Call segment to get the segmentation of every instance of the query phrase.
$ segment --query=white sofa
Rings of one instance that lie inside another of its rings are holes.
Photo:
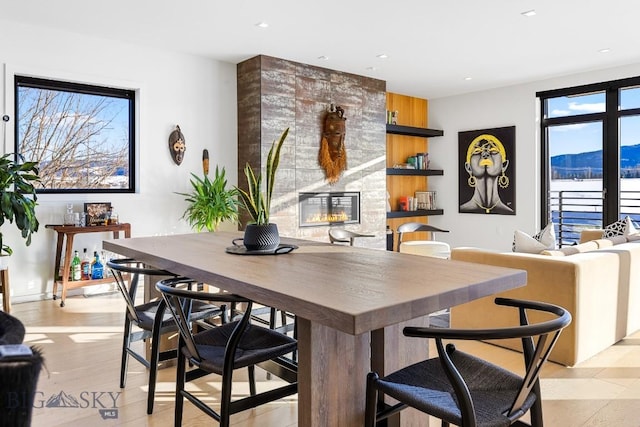
[[[499,294],[501,296],[528,299],[553,303],[562,306],[570,311],[573,317],[572,324],[564,330],[550,357],[551,360],[570,367],[593,356],[631,333],[640,329],[640,242],[621,236],[611,239],[600,239],[553,251],[544,251],[540,254],[502,253],[475,248],[453,248],[451,259],[527,270],[528,275],[527,286]],[[477,328],[514,325],[518,323],[517,313],[493,305],[493,295],[451,309],[451,327],[473,327]],[[517,349],[521,344],[513,342],[505,345]]]

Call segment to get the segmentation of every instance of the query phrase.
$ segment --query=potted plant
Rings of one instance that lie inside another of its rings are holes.
[[[248,184],[247,190],[236,187],[239,193],[241,205],[251,217],[252,222],[246,225],[243,244],[249,250],[272,250],[278,247],[280,242],[277,225],[269,222],[270,209],[276,173],[279,163],[281,148],[288,134],[289,127],[282,134],[278,142],[274,141],[268,153],[266,165],[266,192],[262,192],[262,174],[256,175],[250,165],[246,164],[244,171]]]
[[[185,200],[190,203],[183,214],[182,218],[186,219],[190,226],[194,229],[199,232],[205,229],[210,232],[216,230],[221,222],[226,220],[234,222],[238,222],[237,190],[234,188],[227,188],[227,183],[224,166],[221,170],[216,166],[215,175],[212,181],[206,174],[201,178],[192,173],[192,178],[190,181],[192,188],[192,193],[176,193],[181,195],[186,196]]]
[[[22,156],[16,155],[21,162],[15,161],[16,154],[9,153],[0,157],[0,208],[2,212],[0,216],[0,228],[7,221],[16,225],[25,241],[27,246],[31,245],[32,233],[37,232],[39,225],[35,211],[37,197],[34,184],[40,182],[38,166],[36,162],[24,162]],[[0,259],[13,253],[12,248],[5,243],[3,234],[0,230]]]

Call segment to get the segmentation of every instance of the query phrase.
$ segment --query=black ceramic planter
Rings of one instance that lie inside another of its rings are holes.
[[[250,224],[246,226],[243,242],[245,247],[249,250],[253,251],[262,250],[271,250],[276,248],[280,245],[280,240],[277,225],[273,223],[268,223],[270,224],[262,225]]]

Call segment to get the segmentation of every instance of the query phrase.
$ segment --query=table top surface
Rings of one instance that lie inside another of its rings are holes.
[[[283,238],[282,243],[294,244],[300,247],[288,254],[243,256],[226,253],[225,248],[231,246],[233,238],[242,237],[242,232],[217,232],[107,240],[103,242],[104,249],[142,261],[153,266],[195,279],[244,296],[266,305],[293,312],[299,316],[354,335],[381,328],[526,284],[526,271],[520,270],[371,249],[337,245],[313,241]]]
[[[60,233],[69,233],[67,234],[76,233],[74,234],[83,233],[98,232],[121,231],[126,230],[131,228],[131,225],[128,223],[117,223],[119,224],[99,225],[94,225],[81,227],[79,226],[71,225],[49,224],[45,225],[45,228],[52,229]]]

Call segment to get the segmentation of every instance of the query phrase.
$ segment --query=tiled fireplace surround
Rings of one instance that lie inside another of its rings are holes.
[[[333,226],[377,236],[373,238],[360,239],[357,244],[363,246],[384,249],[386,224],[386,180],[385,169],[386,139],[385,128],[386,106],[386,85],[383,81],[260,55],[237,65],[238,97],[238,169],[239,185],[246,187],[243,169],[248,161],[255,170],[263,170],[271,143],[288,127],[289,135],[283,146],[271,208],[271,222],[275,222],[282,236],[328,241],[328,226],[300,227],[298,200],[301,192],[360,192],[361,223]],[[346,124],[346,145],[348,168],[336,184],[329,185],[318,163],[323,121],[330,104],[339,105],[345,110]]]

